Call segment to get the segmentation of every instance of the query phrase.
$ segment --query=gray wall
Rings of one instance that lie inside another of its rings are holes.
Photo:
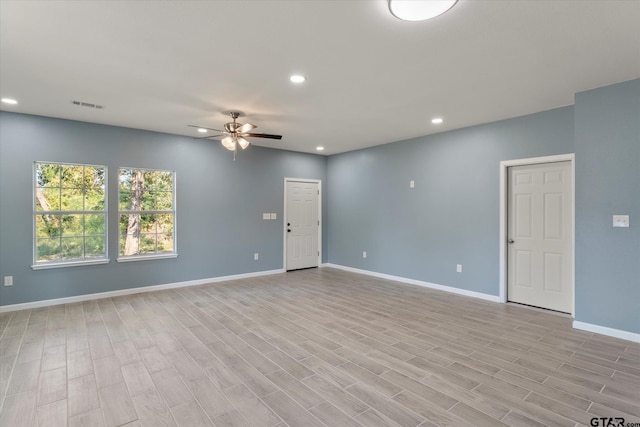
[[[576,198],[576,320],[633,332],[640,333],[640,79],[576,94],[575,110]],[[630,228],[612,228],[612,214],[630,214]]]
[[[0,277],[14,275],[14,287],[0,286],[0,305],[6,305],[137,287],[277,269],[283,266],[282,217],[283,213],[284,177],[322,179],[325,199],[323,205],[326,219],[326,157],[257,147],[238,153],[237,161],[233,163],[232,155],[217,142],[137,130],[3,112],[0,116]],[[32,263],[33,238],[32,223],[32,167],[35,160],[43,161],[100,164],[109,167],[109,252],[111,260],[110,264],[33,271],[30,267]],[[118,251],[117,225],[117,170],[122,166],[175,170],[177,185],[177,240],[178,258],[124,263],[115,263]],[[262,221],[262,212],[277,212],[277,221]],[[260,261],[253,261],[254,252],[260,252]]]
[[[330,157],[328,162],[329,198],[329,262],[342,265],[494,295],[499,295],[499,162],[503,160],[569,153],[573,152],[573,107],[566,107],[531,115],[347,153]],[[457,263],[463,264],[463,273],[456,273]],[[409,180],[415,180],[415,189],[409,189]],[[362,259],[362,251],[367,251],[369,257]]]

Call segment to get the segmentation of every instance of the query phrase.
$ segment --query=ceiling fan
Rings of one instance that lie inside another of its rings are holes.
[[[218,134],[206,136],[198,139],[203,139],[214,138],[224,136],[221,141],[222,145],[229,150],[234,152],[234,157],[238,146],[239,145],[241,149],[245,149],[251,144],[245,137],[275,139],[279,140],[282,139],[282,135],[267,134],[261,133],[249,133],[258,126],[248,123],[242,124],[237,122],[237,118],[240,117],[241,113],[237,111],[230,111],[229,114],[233,121],[229,122],[224,125],[224,130],[214,129],[193,125],[189,125],[187,126],[203,129],[219,133]]]

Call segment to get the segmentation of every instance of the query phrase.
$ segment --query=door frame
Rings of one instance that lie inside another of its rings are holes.
[[[562,162],[569,161],[572,178],[572,185],[571,190],[572,194],[571,213],[570,211],[572,233],[571,248],[572,283],[570,283],[572,290],[572,301],[571,316],[575,317],[575,153],[528,158],[500,161],[500,178],[499,241],[499,300],[503,303],[508,302],[507,287],[507,279],[508,257],[507,245],[508,233],[508,177],[507,173],[509,167],[518,166]]]
[[[285,177],[284,180],[284,196],[283,205],[284,205],[282,222],[283,226],[283,268],[286,273],[287,269],[287,229],[286,225],[287,215],[287,182],[300,182],[317,183],[319,192],[318,197],[318,219],[319,223],[318,230],[318,267],[320,267],[322,263],[322,255],[323,251],[322,246],[322,227],[323,223],[322,214],[322,181],[319,179],[309,179]]]

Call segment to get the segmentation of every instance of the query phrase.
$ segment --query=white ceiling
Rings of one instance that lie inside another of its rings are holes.
[[[402,22],[388,12],[386,0],[344,1],[0,1],[0,96],[19,99],[18,106],[0,105],[5,110],[200,137],[188,124],[219,128],[228,120],[221,112],[237,108],[248,115],[240,121],[259,125],[255,132],[283,134],[282,141],[253,139],[253,144],[313,153],[318,144],[327,147],[323,154],[332,154],[570,105],[576,92],[640,77],[640,1],[460,1],[453,9],[438,18],[422,22]],[[107,106],[103,111],[71,105],[73,99]],[[288,82],[292,73],[303,73],[309,80],[298,86]],[[431,124],[431,117],[442,116],[446,122],[438,126]]]

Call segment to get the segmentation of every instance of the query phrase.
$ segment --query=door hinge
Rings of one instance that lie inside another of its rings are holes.
[[[318,227],[320,225],[319,221],[318,219],[317,223]]]
[[[319,256],[320,255],[319,250],[317,254]]]
[[[318,189],[317,192],[318,196],[320,194]]]

